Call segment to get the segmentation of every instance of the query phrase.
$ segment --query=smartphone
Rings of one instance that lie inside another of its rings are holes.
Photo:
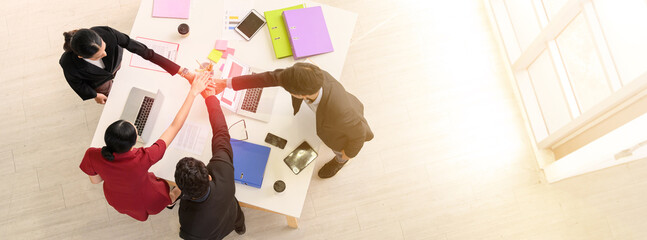
[[[259,13],[256,10],[252,9],[235,28],[234,30],[241,35],[244,39],[248,41],[265,25],[266,21],[264,17]]]
[[[265,139],[265,142],[277,147],[281,149],[284,149],[288,141],[271,133],[268,133]]]
[[[317,152],[305,141],[300,145],[285,158],[284,161],[286,164],[292,171],[296,176],[311,163],[312,163],[314,159],[318,156]]]

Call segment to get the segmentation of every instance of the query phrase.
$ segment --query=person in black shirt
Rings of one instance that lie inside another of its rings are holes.
[[[63,69],[64,75],[68,83],[81,99],[86,100],[94,98],[97,103],[101,104],[105,104],[110,91],[115,74],[120,68],[122,60],[123,48],[140,56],[160,66],[171,75],[179,74],[184,77],[189,74],[189,70],[181,67],[168,59],[156,53],[141,43],[131,38],[127,35],[107,26],[99,26],[88,29],[79,29],[63,33],[65,38],[64,49],[65,51],[60,58],[59,63]]]
[[[176,183],[183,193],[178,211],[180,226],[180,237],[184,239],[222,239],[234,230],[241,235],[246,232],[243,213],[235,196],[233,156],[227,125],[218,100],[215,96],[215,92],[211,92],[205,100],[213,133],[212,144],[212,157],[206,167],[202,161],[189,157],[182,158],[176,165],[175,178]]]

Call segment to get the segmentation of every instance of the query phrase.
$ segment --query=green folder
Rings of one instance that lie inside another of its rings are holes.
[[[293,55],[286,26],[283,19],[282,15],[283,11],[304,8],[305,4],[298,5],[286,8],[263,12],[266,20],[270,35],[275,54],[278,59],[286,57]]]

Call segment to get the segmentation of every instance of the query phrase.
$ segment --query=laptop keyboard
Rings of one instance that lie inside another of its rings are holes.
[[[252,89],[248,89],[245,94],[245,96],[242,103],[241,109],[251,112],[256,113],[261,96],[262,90],[264,89],[260,88],[254,88]]]
[[[140,137],[142,133],[146,122],[152,107],[154,100],[154,98],[149,97],[145,96],[139,110],[139,112],[136,119],[134,124],[137,129],[138,134]]]

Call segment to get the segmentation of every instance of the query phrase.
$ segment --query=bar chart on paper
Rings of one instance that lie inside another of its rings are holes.
[[[224,40],[244,40],[239,34],[234,31],[234,28],[239,24],[242,19],[254,6],[254,0],[237,0],[233,1],[229,0],[224,2],[224,6],[223,8],[225,13],[224,16],[223,33],[222,35]]]

